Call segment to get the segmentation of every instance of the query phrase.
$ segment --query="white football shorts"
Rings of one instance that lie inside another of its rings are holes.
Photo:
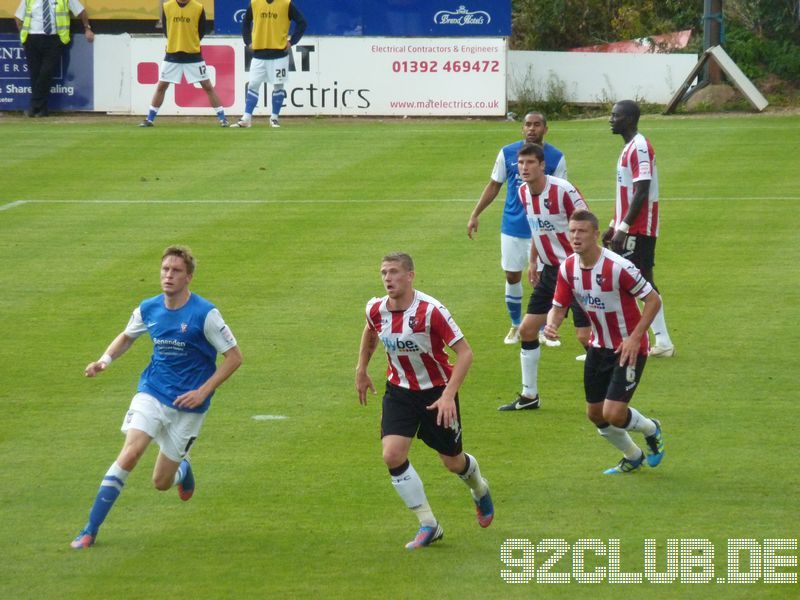
[[[186,457],[192,444],[198,436],[203,423],[206,413],[196,413],[180,411],[163,404],[151,395],[139,392],[133,398],[120,430],[125,433],[131,428],[143,431],[157,442],[163,454],[172,461],[179,462]]]
[[[187,82],[191,84],[210,79],[207,66],[205,61],[188,63],[181,63],[162,61],[159,74],[159,80],[176,84],[180,84],[184,75]]]
[[[275,59],[263,59],[253,58],[251,62],[249,74],[249,87],[253,89],[266,82],[273,84],[284,84],[288,81],[289,63],[289,57],[287,56]]]
[[[520,238],[501,233],[501,266],[504,271],[513,272],[522,272],[527,269],[530,255],[531,239]]]

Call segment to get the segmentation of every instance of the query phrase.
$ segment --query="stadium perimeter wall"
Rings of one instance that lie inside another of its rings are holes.
[[[506,113],[507,101],[530,96],[531,92],[546,96],[548,81],[561,81],[566,101],[590,103],[627,97],[665,104],[698,60],[694,54],[625,55],[592,53],[508,52],[505,38],[305,37],[293,50],[285,115],[412,116],[500,116]],[[162,35],[97,35],[93,46],[77,35],[58,70],[50,109],[137,114],[146,114],[156,81],[165,43]],[[203,40],[203,53],[225,109],[236,115],[242,109],[249,65],[240,36],[211,36]],[[0,36],[0,110],[26,109],[30,86],[24,54],[15,35]],[[206,95],[200,88],[185,83],[169,89],[160,115],[209,115]]]
[[[508,100],[515,101],[529,97],[546,98],[551,87],[562,86],[563,97],[569,102],[591,104],[628,98],[653,103],[666,104],[697,63],[698,56],[694,54],[655,54],[511,51],[508,54]]]

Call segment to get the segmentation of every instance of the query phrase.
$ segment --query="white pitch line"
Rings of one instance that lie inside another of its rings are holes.
[[[0,206],[0,211],[12,209],[13,208],[27,203],[27,201],[21,200],[17,201],[16,201]]]
[[[92,200],[65,200],[28,200],[23,202],[39,204],[163,204],[236,204],[249,205],[296,204],[300,205],[327,204],[354,204],[399,203],[424,203],[428,204],[439,203],[459,203],[474,202],[474,199],[385,199],[381,200],[369,199],[308,199],[286,200],[227,200],[219,199],[197,200],[165,200],[161,199],[141,200],[106,200],[102,199]]]
[[[21,200],[0,207],[1,211],[18,205],[27,203],[42,204],[98,204],[121,205],[172,204],[205,204],[209,205],[224,204],[259,205],[304,205],[327,204],[408,204],[475,203],[475,198],[463,199],[340,199],[254,200],[227,200],[219,199],[197,200],[164,200],[160,199],[144,200],[106,200],[102,199],[92,200]],[[800,196],[710,196],[672,197],[662,197],[661,202],[723,201],[800,201]],[[594,198],[590,196],[586,199],[591,203],[600,203],[613,202],[614,198]]]

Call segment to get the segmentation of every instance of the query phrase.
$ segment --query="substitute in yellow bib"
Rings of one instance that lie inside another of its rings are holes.
[[[196,0],[169,0],[162,6],[162,20],[164,33],[167,39],[166,53],[159,72],[159,79],[146,119],[140,123],[139,127],[152,127],[158,111],[161,106],[170,83],[179,84],[184,76],[188,84],[199,83],[208,96],[210,104],[216,113],[221,127],[229,127],[221,102],[210,79],[207,67],[202,55],[200,42],[205,33],[206,19],[203,6]]]
[[[244,17],[242,36],[246,46],[253,54],[243,116],[233,127],[250,127],[253,113],[259,99],[259,89],[263,83],[273,83],[271,127],[279,127],[279,114],[287,94],[285,88],[288,78],[290,48],[298,43],[305,31],[307,23],[303,15],[291,0],[251,0]],[[293,22],[294,28],[290,36],[290,29]]]
[[[53,77],[66,45],[70,44],[70,12],[81,19],[84,29],[86,40],[91,43],[94,37],[86,10],[78,0],[21,0],[15,15],[15,21],[20,33],[20,38],[25,50],[32,91],[30,108],[24,112],[29,117],[48,117],[48,99]]]

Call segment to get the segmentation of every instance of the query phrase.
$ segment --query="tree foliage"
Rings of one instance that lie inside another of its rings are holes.
[[[512,49],[565,50],[573,47],[600,44],[616,41],[641,37],[701,26],[702,9],[681,0],[512,0],[512,32],[511,45]]]
[[[699,50],[702,45],[704,3],[699,0],[549,0],[512,0],[512,35],[509,46],[513,49],[557,51],[571,48],[651,36],[686,29],[694,29],[692,50]],[[800,81],[800,2],[796,0],[723,0],[723,20],[726,36],[723,45],[748,76],[755,77],[771,73],[795,82]]]

